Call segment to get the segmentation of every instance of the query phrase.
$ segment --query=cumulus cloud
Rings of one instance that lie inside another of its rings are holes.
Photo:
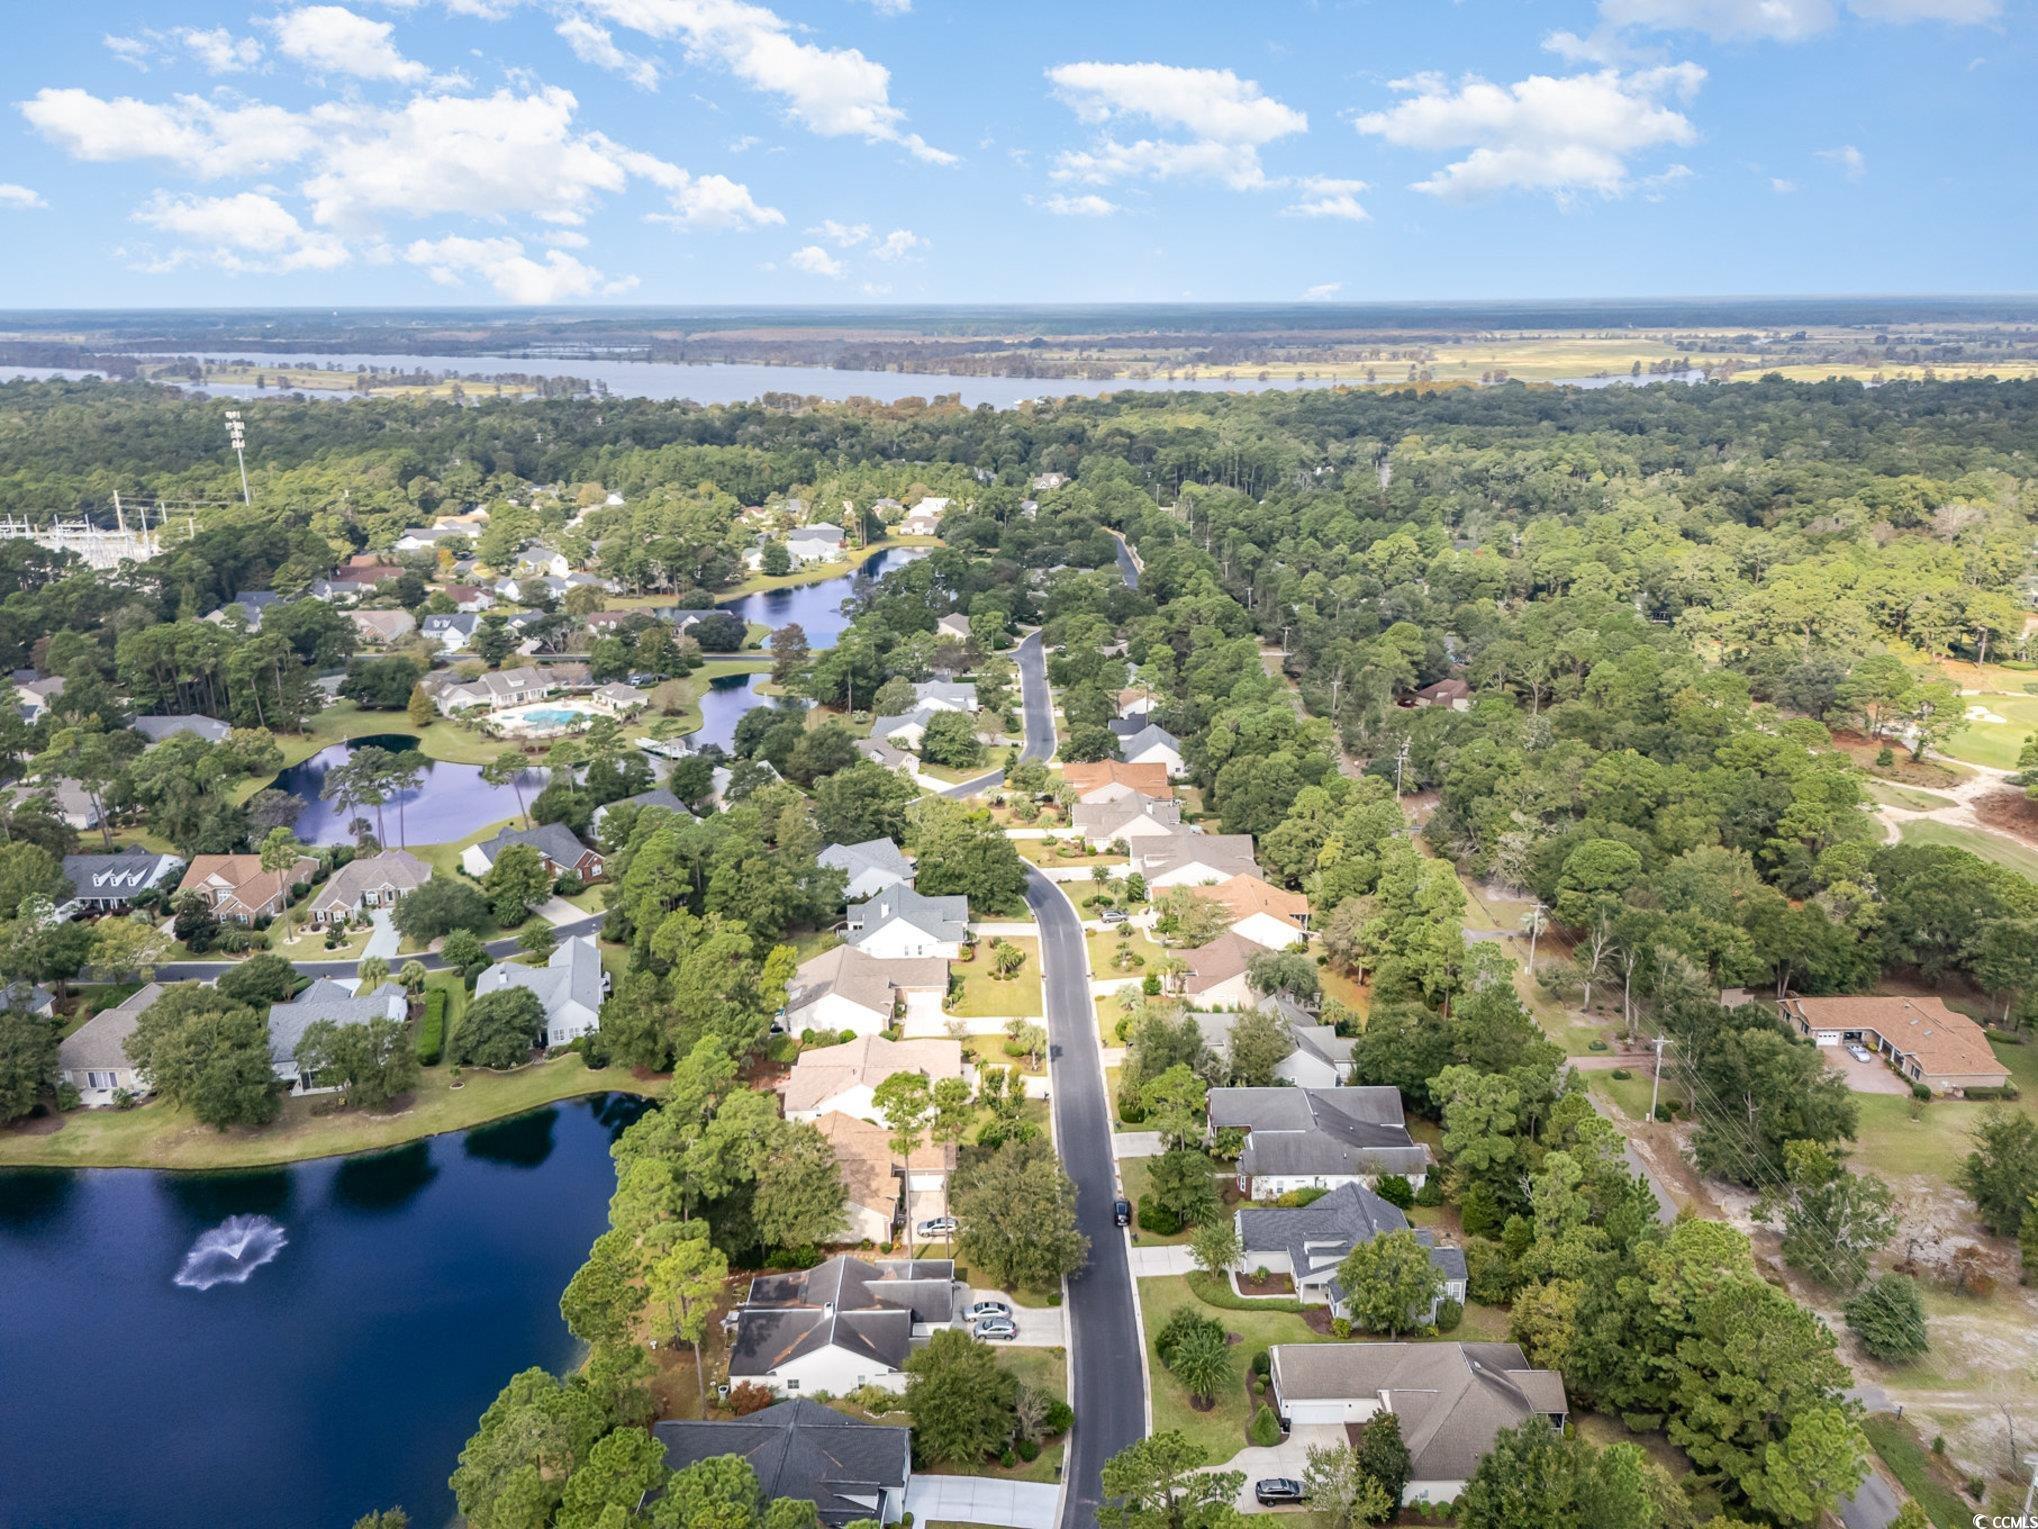
[[[842,249],[854,248],[868,241],[872,232],[870,225],[864,223],[846,224],[833,219],[824,219],[819,224],[809,228],[806,232],[818,236],[830,244]]]
[[[905,127],[906,113],[889,100],[890,71],[855,48],[826,48],[795,36],[790,25],[769,8],[742,0],[587,0],[587,7],[615,24],[653,37],[679,40],[691,61],[722,66],[752,88],[779,98],[792,118],[820,137],[850,137],[897,145],[922,161],[955,164],[957,156],[933,146]]]
[[[146,73],[155,49],[145,38],[115,34],[108,34],[101,37],[102,44],[116,59]]]
[[[275,32],[279,52],[313,72],[343,74],[365,79],[407,84],[423,83],[431,74],[424,64],[405,58],[393,43],[394,24],[365,17],[340,5],[311,5],[281,14],[267,23]]]
[[[262,61],[263,47],[254,37],[236,37],[224,27],[201,29],[186,27],[176,33],[177,38],[202,67],[215,74],[237,73],[254,68]]]
[[[159,190],[131,215],[135,221],[191,242],[153,267],[160,269],[201,260],[229,273],[329,270],[345,264],[350,256],[344,242],[330,233],[309,228],[272,196],[251,191],[220,197],[169,194]]]
[[[1536,75],[1507,86],[1468,75],[1454,84],[1432,74],[1392,83],[1404,98],[1386,110],[1363,114],[1354,121],[1359,131],[1400,147],[1433,151],[1470,151],[1414,184],[1414,189],[1446,199],[1465,200],[1511,190],[1546,191],[1564,199],[1585,191],[1615,197],[1631,190],[1630,161],[1649,149],[1695,141],[1696,129],[1669,101],[1689,99],[1702,84],[1706,72],[1695,64],[1685,63],[1623,73],[1613,69],[1565,77]]]
[[[196,95],[178,95],[167,106],[122,96],[104,100],[78,88],[46,88],[18,106],[24,117],[42,136],[76,159],[99,162],[154,159],[168,161],[193,178],[210,179],[265,172],[299,161],[319,145],[322,133],[349,115],[342,108],[324,107],[302,114],[257,102],[218,103]]]
[[[0,183],[0,210],[25,210],[45,207],[47,203],[41,195],[31,188],[17,183]]]
[[[1149,63],[1122,64],[1085,62],[1059,65],[1046,71],[1054,91],[1083,123],[1105,130],[1089,149],[1066,151],[1056,159],[1055,179],[1099,183],[1138,178],[1208,178],[1241,190],[1268,184],[1258,151],[1267,144],[1307,130],[1307,115],[1263,93],[1256,82],[1239,78],[1233,71]],[[1108,131],[1115,124],[1142,123],[1179,136],[1125,140]]]
[[[1316,219],[1324,218],[1356,222],[1368,220],[1369,214],[1357,199],[1357,194],[1368,189],[1365,181],[1324,177],[1305,177],[1296,183],[1303,194],[1297,201],[1282,209],[1284,215]]]
[[[1895,24],[1918,22],[1937,22],[1953,25],[1974,25],[1992,22],[2000,17],[2002,8],[1998,0],[1849,0],[1849,10],[1866,20]]]
[[[541,305],[614,292],[627,285],[609,282],[599,270],[556,248],[548,250],[541,261],[528,256],[521,241],[513,237],[478,238],[453,236],[412,242],[404,252],[404,260],[425,270],[434,282],[452,287],[483,281],[504,301],[521,305]]]
[[[1123,210],[1119,205],[1098,194],[1090,193],[1072,195],[1058,193],[1036,200],[1033,204],[1054,215],[1076,217],[1106,217]]]
[[[736,231],[784,224],[784,216],[778,209],[759,204],[746,186],[719,174],[694,176],[680,170],[678,177],[664,183],[671,212],[649,214],[649,221],[689,230]]]
[[[1815,158],[1836,165],[1849,180],[1857,181],[1863,178],[1866,172],[1865,155],[1855,145],[1847,144],[1834,148],[1815,151]]]
[[[890,231],[874,248],[872,252],[877,259],[884,261],[894,261],[906,258],[927,246],[928,241],[911,230],[901,228]]]
[[[806,274],[833,279],[839,279],[846,274],[846,266],[818,245],[809,244],[794,251],[787,259],[787,264],[795,270]]]
[[[1305,289],[1301,294],[1301,299],[1305,301],[1321,301],[1335,298],[1343,289],[1343,283],[1333,281],[1313,285]]]
[[[558,22],[555,31],[577,58],[586,63],[617,73],[642,89],[656,90],[661,76],[657,60],[628,52],[618,46],[609,30],[581,16],[570,16]]]

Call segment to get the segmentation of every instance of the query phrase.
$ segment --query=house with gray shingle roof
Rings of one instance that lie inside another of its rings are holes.
[[[150,982],[118,1005],[99,1012],[60,1043],[58,1050],[59,1077],[77,1089],[84,1104],[92,1108],[113,1105],[117,1093],[138,1097],[149,1091],[148,1079],[137,1071],[123,1047],[142,1017],[167,990],[160,984]]]
[[[865,1519],[888,1525],[901,1519],[911,1475],[911,1434],[908,1428],[869,1423],[807,1399],[784,1401],[737,1419],[669,1420],[653,1423],[651,1433],[666,1450],[666,1466],[677,1472],[706,1459],[735,1455],[751,1465],[765,1501],[813,1502],[822,1525],[834,1529]]]
[[[1244,1253],[1243,1266],[1292,1275],[1299,1300],[1330,1305],[1332,1316],[1347,1316],[1345,1293],[1337,1277],[1338,1267],[1354,1248],[1389,1233],[1412,1230],[1404,1212],[1360,1183],[1346,1183],[1304,1207],[1240,1207],[1234,1218]],[[1445,1280],[1437,1300],[1465,1301],[1467,1273],[1463,1251],[1438,1244],[1427,1229],[1413,1229],[1413,1236],[1430,1252],[1430,1260]],[[1435,1318],[1436,1302],[1428,1310],[1411,1313],[1412,1319],[1426,1324]]]
[[[830,844],[816,857],[822,867],[843,871],[845,878],[844,896],[847,901],[862,901],[892,887],[912,882],[913,868],[897,845],[890,838],[878,838],[850,845]]]
[[[1370,1187],[1381,1177],[1398,1174],[1420,1189],[1433,1163],[1429,1148],[1414,1141],[1406,1126],[1400,1090],[1387,1085],[1320,1088],[1212,1088],[1206,1101],[1209,1130],[1233,1128],[1246,1132],[1246,1143],[1236,1165],[1239,1189],[1253,1199],[1270,1199],[1291,1191],[1310,1188],[1332,1189],[1351,1181]]]
[[[498,991],[520,988],[534,993],[545,1013],[547,1047],[565,1046],[598,1027],[601,1004],[610,984],[592,936],[572,938],[557,946],[543,968],[501,961],[483,970],[476,984],[476,998]]]
[[[1353,1041],[1278,993],[1262,996],[1252,1007],[1275,1015],[1284,1023],[1293,1050],[1277,1067],[1274,1074],[1280,1081],[1307,1088],[1329,1088],[1344,1084],[1350,1075]],[[1232,1029],[1242,1016],[1239,1011],[1193,1012],[1189,1017],[1196,1023],[1207,1047],[1218,1057],[1228,1058]]]
[[[932,680],[915,683],[914,690],[918,709],[947,710],[973,714],[979,710],[977,687],[974,683]]]
[[[939,957],[879,959],[845,944],[808,959],[798,969],[787,993],[782,1028],[792,1035],[811,1030],[837,1036],[846,1031],[861,1036],[874,1035],[890,1027],[900,1006],[914,1000],[937,1011],[948,989],[948,963]]]
[[[513,844],[527,844],[538,850],[550,874],[556,877],[572,871],[583,883],[591,884],[603,878],[604,863],[601,855],[584,844],[563,824],[542,824],[530,829],[504,829],[486,843],[471,846],[462,853],[462,868],[478,879],[485,876],[502,850]]]
[[[192,714],[186,715],[136,716],[129,721],[129,727],[147,739],[149,746],[161,743],[172,737],[187,734],[196,736],[209,743],[219,743],[227,737],[230,729],[227,723],[208,716]]]
[[[397,982],[386,982],[371,993],[361,994],[335,979],[320,977],[293,1000],[270,1006],[268,1023],[271,1063],[278,1079],[289,1084],[292,1094],[331,1092],[331,1086],[321,1086],[304,1074],[294,1055],[307,1029],[319,1020],[342,1025],[360,1025],[376,1019],[404,1020],[408,1013],[408,994]]]
[[[813,1269],[754,1277],[742,1307],[728,1357],[731,1382],[749,1381],[786,1395],[844,1395],[866,1384],[902,1390],[905,1364],[915,1340],[953,1323],[956,1291],[954,1262],[947,1260],[868,1260],[848,1256],[831,1259]]]
[[[902,883],[846,909],[844,942],[880,958],[938,956],[955,959],[968,936],[968,899],[963,896],[927,896]]]
[[[61,862],[62,872],[71,890],[70,898],[56,909],[60,916],[76,917],[82,914],[119,912],[131,907],[135,898],[152,889],[163,887],[181,872],[184,861],[174,854],[130,853],[66,855]]]
[[[653,807],[690,817],[694,816],[681,799],[667,787],[657,787],[641,793],[604,804],[594,809],[591,819],[591,827],[598,834],[607,815],[618,808],[640,808]]]

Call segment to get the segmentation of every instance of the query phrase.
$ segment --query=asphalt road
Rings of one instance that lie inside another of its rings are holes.
[[[185,961],[162,964],[155,970],[158,981],[196,980],[215,980],[240,964],[233,961]],[[358,966],[358,960],[293,961],[294,969],[308,976],[343,978],[355,976]],[[599,931],[605,914],[595,913],[577,921],[553,927],[558,942]],[[485,943],[485,949],[491,957],[504,958],[519,955],[519,942],[514,936]],[[394,971],[415,958],[429,970],[443,970],[448,964],[437,952],[393,959],[390,963]]]
[[[1024,712],[1024,741],[1021,758],[1045,760],[1051,758],[1055,745],[1051,700],[1046,683],[1043,651],[1040,634],[1036,631],[1023,640],[1014,651],[1021,677]],[[995,787],[1004,781],[1004,772],[1001,768],[939,791],[940,796],[962,799]]]

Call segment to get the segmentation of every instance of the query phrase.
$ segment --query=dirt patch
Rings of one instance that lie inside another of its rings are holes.
[[[2021,790],[2005,787],[1977,797],[1972,804],[1975,817],[1987,827],[2038,848],[2038,802]]]
[[[60,1112],[40,1108],[37,1112],[7,1127],[8,1134],[27,1136],[48,1136],[56,1134],[65,1128],[66,1120]]]
[[[1331,1336],[1333,1318],[1327,1305],[1312,1305],[1306,1306],[1301,1314],[1306,1325],[1314,1332],[1322,1336]]]
[[[1293,1276],[1283,1273],[1270,1273],[1264,1280],[1247,1274],[1241,1274],[1236,1278],[1240,1295],[1257,1296],[1293,1295],[1295,1291]]]
[[[1931,760],[1913,760],[1905,746],[1892,740],[1872,739],[1859,733],[1841,730],[1831,733],[1833,745],[1849,756],[1860,768],[1877,778],[1904,784],[1944,790],[1958,784],[1965,777]],[[1878,766],[1875,762],[1883,747],[1890,747],[1895,761],[1890,766]]]

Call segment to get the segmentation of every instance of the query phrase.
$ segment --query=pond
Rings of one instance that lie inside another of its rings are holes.
[[[448,1523],[455,1509],[446,1481],[480,1413],[515,1371],[571,1365],[576,1346],[558,1313],[558,1297],[602,1229],[614,1178],[608,1146],[644,1105],[629,1095],[598,1095],[385,1153],[235,1174],[28,1170],[0,1172],[0,1520],[10,1524],[343,1528],[369,1509],[401,1504],[421,1529]]]
[[[876,552],[853,571],[817,581],[750,594],[723,603],[723,608],[745,620],[777,629],[793,622],[801,626],[811,649],[831,648],[850,624],[843,603],[890,573],[926,555],[928,547],[892,547]]]
[[[519,815],[517,788],[491,786],[482,780],[479,767],[424,758],[425,774],[419,789],[398,793],[380,808],[381,829],[376,835],[388,848],[402,847],[414,831],[420,844],[458,841],[489,825]],[[355,749],[372,745],[395,753],[416,750],[419,740],[406,734],[367,735],[329,747],[278,774],[273,786],[298,797],[305,805],[294,827],[299,840],[310,845],[354,843],[349,823],[358,816],[375,825],[378,815],[375,807],[348,807],[320,796],[328,770],[344,762]],[[545,785],[543,770],[525,771],[521,787],[526,804]]]

